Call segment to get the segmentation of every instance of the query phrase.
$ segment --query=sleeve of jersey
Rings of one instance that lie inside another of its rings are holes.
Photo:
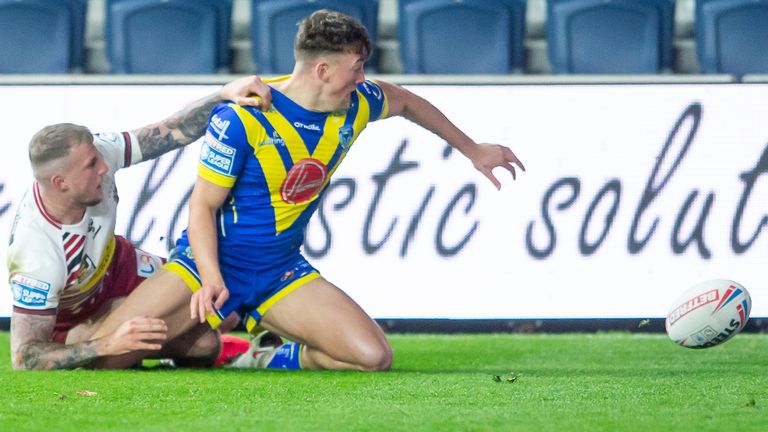
[[[55,315],[58,307],[60,292],[64,284],[56,274],[56,265],[50,265],[56,258],[47,254],[42,250],[35,250],[35,253],[23,255],[17,253],[9,254],[9,284],[12,291],[14,312],[19,313],[39,315]]]
[[[225,104],[221,104],[213,109],[202,145],[198,166],[198,175],[202,178],[219,186],[232,188],[248,157],[253,151],[248,142],[247,135],[243,123],[235,109]]]
[[[119,133],[96,133],[94,136],[94,143],[100,151],[105,161],[113,172],[118,169],[128,167],[142,161],[142,154],[136,136],[130,132],[121,132]]]
[[[367,101],[369,106],[369,123],[380,119],[386,118],[388,114],[388,104],[386,96],[380,86],[374,81],[367,80],[363,83],[359,84],[357,88]]]

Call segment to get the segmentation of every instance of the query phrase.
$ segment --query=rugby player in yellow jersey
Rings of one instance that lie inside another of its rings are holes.
[[[515,174],[515,166],[525,168],[509,148],[494,144],[476,144],[429,102],[393,84],[365,80],[364,65],[372,49],[366,29],[357,21],[341,13],[321,9],[301,22],[295,43],[296,63],[292,74],[269,82],[272,89],[272,108],[264,112],[231,104],[220,104],[213,111],[198,165],[198,176],[190,202],[190,222],[163,272],[137,290],[152,289],[152,283],[172,286],[179,296],[156,303],[167,308],[150,312],[150,316],[177,317],[167,320],[169,336],[186,328],[181,310],[186,309],[186,316],[215,326],[232,311],[240,315],[249,330],[260,326],[290,340],[280,347],[261,347],[257,337],[250,350],[237,359],[234,366],[297,369],[351,369],[371,371],[386,370],[392,365],[392,351],[382,330],[350,297],[319,274],[301,255],[304,230],[334,172],[368,122],[400,115],[439,135],[468,158],[498,188],[500,184],[491,171],[500,166]],[[125,310],[142,309],[128,298]]]

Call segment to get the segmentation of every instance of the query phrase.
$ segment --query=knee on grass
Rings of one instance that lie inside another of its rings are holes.
[[[389,344],[385,342],[385,343],[368,344],[358,347],[358,351],[355,356],[355,364],[359,370],[372,372],[379,371],[388,371],[391,367],[393,356],[392,350]]]

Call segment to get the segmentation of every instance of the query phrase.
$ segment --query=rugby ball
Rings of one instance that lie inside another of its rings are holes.
[[[702,282],[694,286],[682,294],[673,304],[666,318],[665,325],[667,334],[674,343],[689,348],[706,348],[718,345],[730,339],[745,327],[751,308],[751,299],[749,294],[743,286],[736,282],[724,279],[715,279]]]

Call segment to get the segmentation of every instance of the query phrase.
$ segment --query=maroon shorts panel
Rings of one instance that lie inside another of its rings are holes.
[[[59,343],[65,343],[68,331],[72,328],[92,317],[101,315],[110,305],[114,299],[126,297],[142,282],[148,277],[154,274],[165,260],[156,256],[135,248],[131,242],[120,236],[115,236],[115,251],[111,262],[103,278],[98,284],[93,295],[75,310],[59,310],[54,330],[53,341]]]

